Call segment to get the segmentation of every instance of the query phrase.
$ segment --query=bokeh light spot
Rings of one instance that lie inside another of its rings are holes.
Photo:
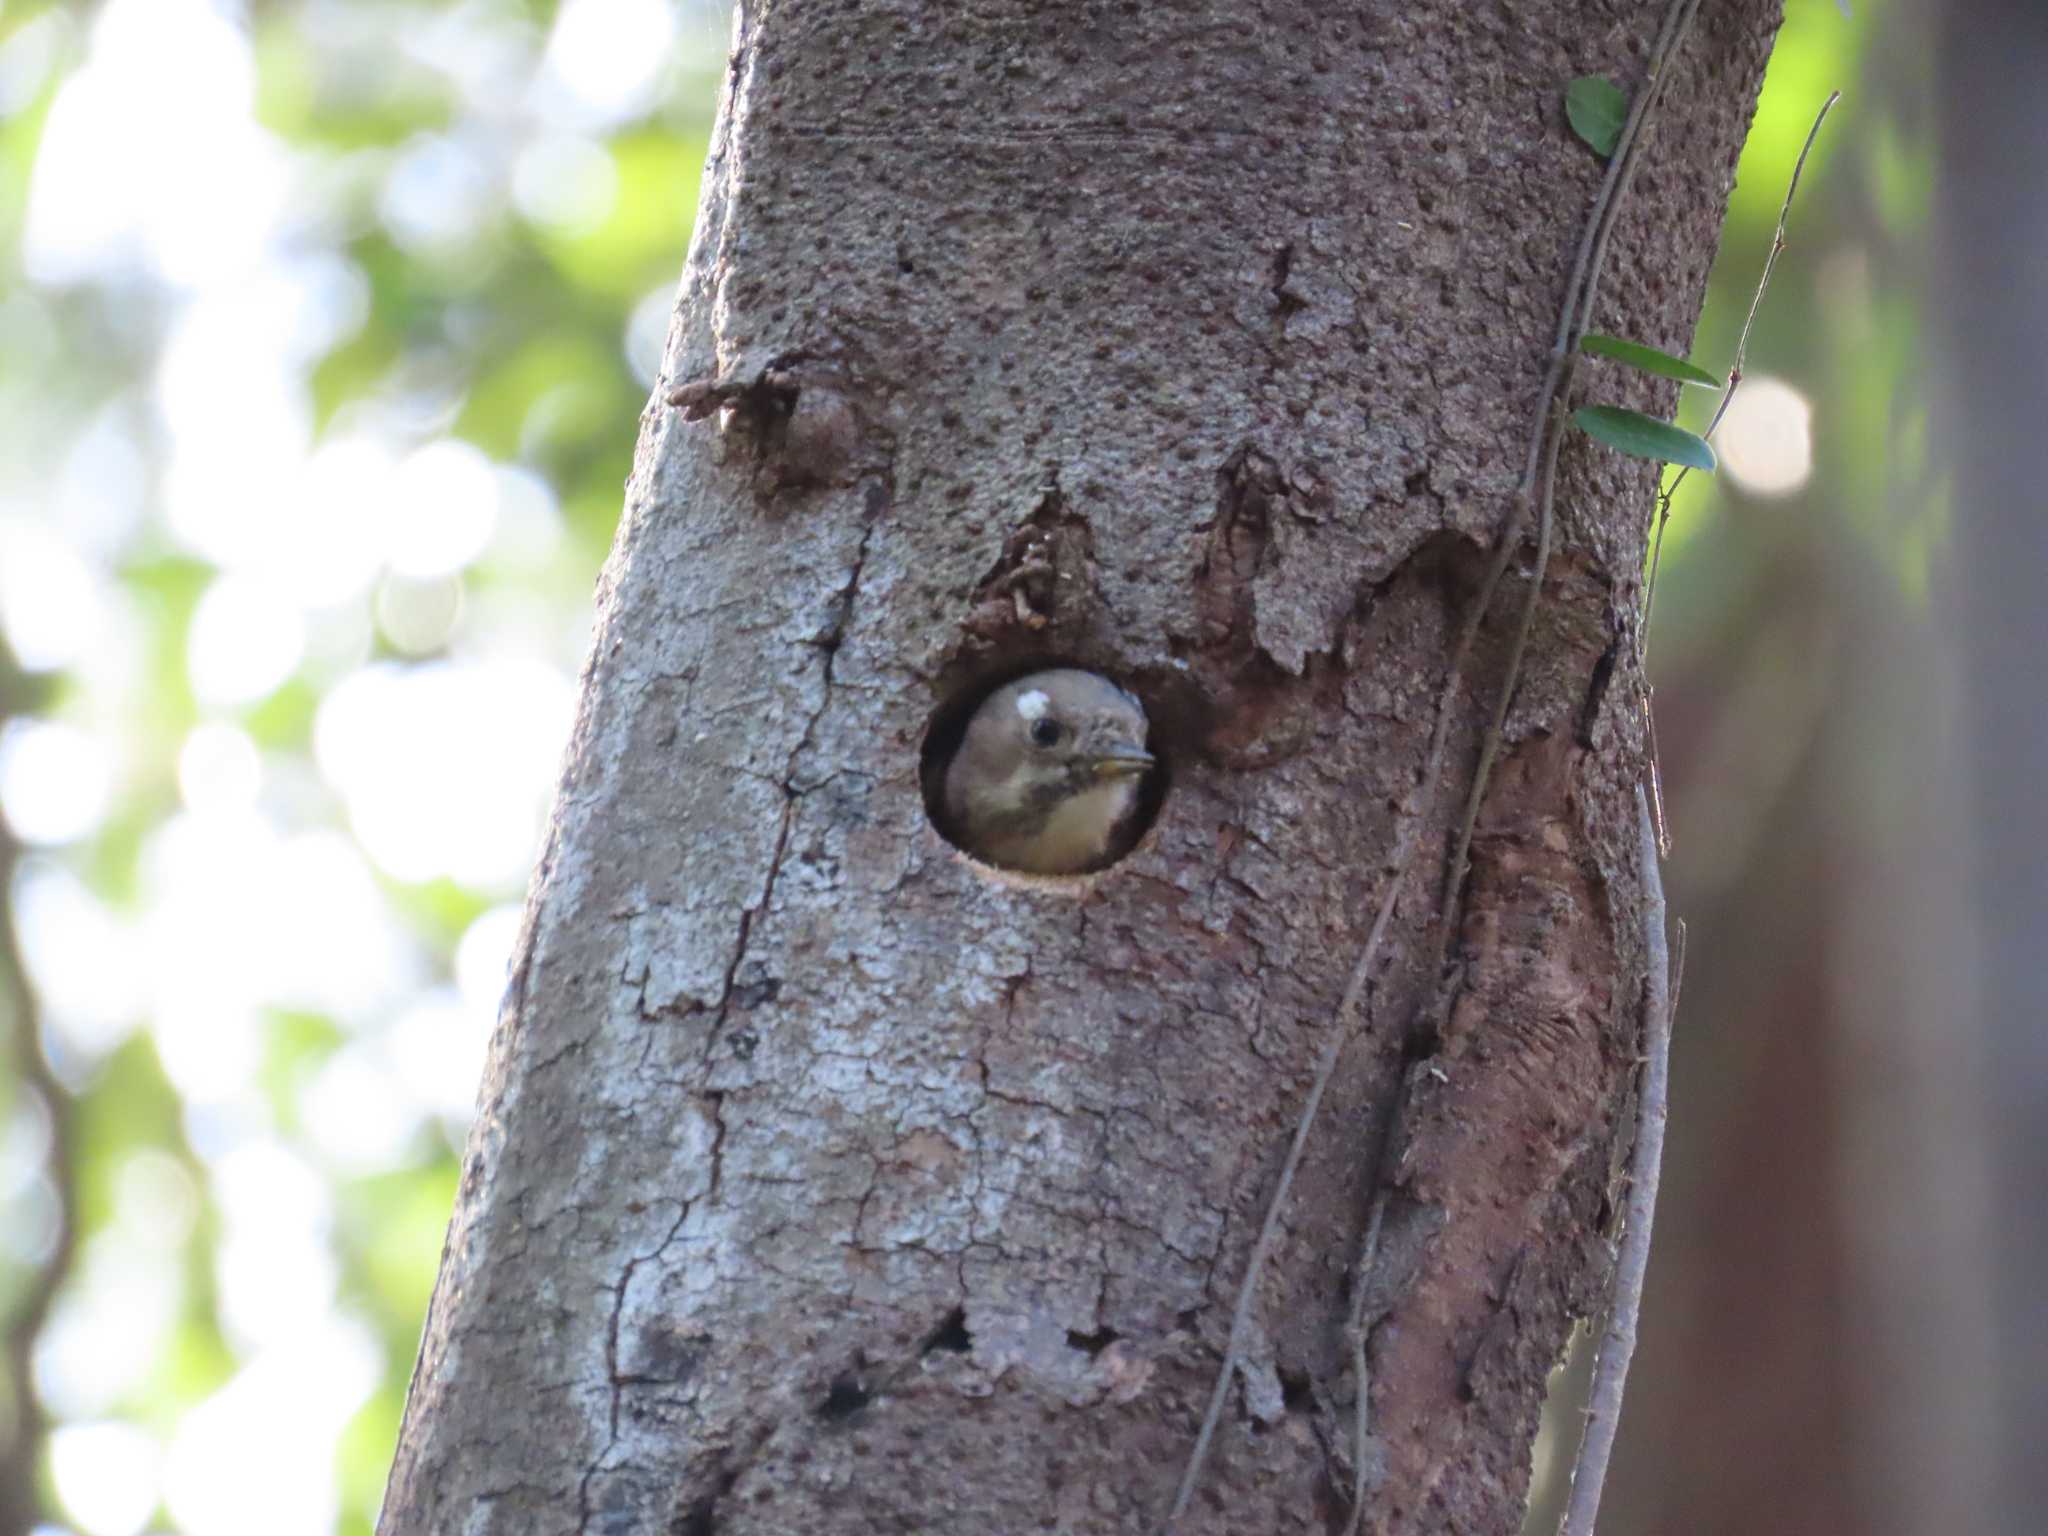
[[[487,1030],[496,1017],[507,979],[510,962],[523,913],[520,905],[507,903],[489,909],[472,922],[457,945],[455,960],[457,984],[465,1005]]]
[[[639,300],[630,314],[624,338],[625,356],[637,379],[651,389],[659,378],[669,332],[677,300],[673,287],[665,285],[649,292]]]
[[[33,1377],[40,1400],[61,1419],[93,1419],[110,1413],[148,1373],[171,1332],[185,1297],[182,1268],[141,1253],[119,1231],[107,1231],[88,1241],[81,1266],[59,1297],[33,1351]]]
[[[510,890],[523,881],[549,800],[573,704],[573,686],[565,674],[540,662],[503,659],[431,663],[407,669],[384,664],[363,668],[333,687],[314,721],[314,752],[324,777],[344,797],[353,829],[373,860],[396,879],[422,881],[444,876],[483,890]]]
[[[373,1335],[361,1322],[333,1316],[256,1355],[227,1385],[186,1415],[172,1440],[165,1468],[165,1501],[183,1536],[331,1536],[337,1512],[333,1448],[337,1435],[382,1377],[381,1357]]]
[[[548,76],[581,113],[599,125],[637,115],[650,104],[675,36],[676,20],[670,0],[566,0],[557,13],[544,58]]]
[[[108,748],[98,738],[67,722],[20,718],[0,726],[0,814],[17,839],[32,846],[72,842],[90,833],[103,818],[111,789],[112,767]]]
[[[489,458],[472,445],[455,439],[442,439],[421,447],[399,464],[390,488],[393,505],[388,532],[388,560],[393,571],[406,578],[426,580],[456,572],[476,559],[489,544],[497,519],[498,482]]]
[[[306,629],[302,614],[273,586],[249,578],[227,575],[216,581],[202,597],[194,613],[187,641],[187,670],[196,696],[210,707],[231,707],[255,702],[271,693],[293,673],[305,651]]]
[[[262,759],[252,739],[236,725],[209,721],[189,731],[178,753],[177,770],[181,796],[188,808],[199,812],[246,810],[255,803],[262,781]]]
[[[31,182],[22,258],[32,280],[48,284],[73,283],[143,263],[173,283],[197,285],[246,268],[256,259],[282,209],[287,189],[287,155],[250,116],[255,89],[248,40],[219,8],[202,0],[107,0],[96,16],[87,61],[60,87],[43,130]]]
[[[52,1433],[49,1446],[50,1469],[59,1499],[68,1514],[88,1536],[135,1536],[144,1529],[158,1502],[162,1452],[155,1439],[136,1425],[115,1421],[62,1425]]]
[[[599,227],[614,208],[617,191],[617,173],[611,157],[601,144],[579,134],[549,134],[536,139],[521,152],[513,166],[513,198],[526,218],[569,236],[589,233]]]
[[[474,1111],[492,1020],[479,1016],[454,989],[440,988],[429,993],[395,1021],[388,1035],[391,1049],[405,1083],[426,1109],[438,1114],[457,1135],[466,1127]]]
[[[1768,376],[1752,375],[1740,385],[1714,438],[1724,472],[1745,492],[1766,497],[1791,495],[1805,485],[1813,471],[1812,408],[1805,395],[1787,383]]]
[[[52,1044],[89,1061],[118,1046],[134,1027],[143,1005],[143,971],[140,948],[133,930],[68,869],[49,859],[30,859],[16,873],[12,895],[14,922],[29,974],[42,1002]]]
[[[427,255],[451,253],[477,240],[502,195],[489,167],[479,153],[463,140],[441,134],[421,134],[407,144],[385,182],[380,209],[382,220],[400,246]]]
[[[459,576],[449,575],[425,579],[405,578],[394,573],[386,576],[377,589],[375,608],[378,629],[393,649],[406,656],[426,656],[445,647],[462,613],[463,585]]]
[[[0,519],[0,629],[14,658],[25,671],[38,674],[77,663],[105,622],[106,603],[100,582],[78,552],[44,525],[19,518]]]

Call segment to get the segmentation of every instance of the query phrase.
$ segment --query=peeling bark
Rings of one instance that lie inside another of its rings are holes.
[[[1564,82],[1603,71],[1632,86],[1656,17],[1563,3],[1346,8],[811,2],[743,7],[662,391],[646,416],[562,788],[492,1056],[381,1527],[384,1532],[1144,1532],[1158,1527],[1218,1362],[1236,1285],[1428,737],[1447,655],[1508,500],[1570,253],[1601,166],[1563,125]],[[1560,470],[1558,549],[1461,899],[1451,977],[1436,976],[1436,886],[1511,626],[1489,623],[1358,1047],[1334,1081],[1263,1290],[1264,1330],[1185,1532],[1329,1531],[1346,1515],[1349,1282],[1392,1109],[1409,1086],[1383,1260],[1369,1280],[1374,1420],[1383,1458],[1369,1530],[1512,1532],[1549,1364],[1605,1279],[1604,1221],[1641,997],[1631,788],[1642,767],[1628,658],[1651,473],[1575,441]],[[954,855],[926,819],[920,746],[970,691],[1055,657],[1115,675],[1144,696],[1172,775],[1162,817],[1132,857],[1074,891],[997,884]],[[1777,12],[1770,0],[1713,7],[1686,49],[1618,242],[1601,325],[1683,352]],[[1665,408],[1665,385],[1612,376],[1602,397]]]

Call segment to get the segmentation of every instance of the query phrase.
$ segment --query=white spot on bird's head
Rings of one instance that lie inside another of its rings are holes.
[[[1035,721],[1047,713],[1050,702],[1047,694],[1041,690],[1031,689],[1019,695],[1016,704],[1018,714],[1027,720]]]

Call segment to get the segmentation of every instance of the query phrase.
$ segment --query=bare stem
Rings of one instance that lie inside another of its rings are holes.
[[[1563,435],[1561,430],[1549,434],[1537,500],[1537,552],[1511,647],[1503,682],[1481,749],[1451,855],[1445,869],[1440,904],[1439,958],[1447,952],[1457,891],[1462,882],[1480,807],[1504,733],[1506,720],[1519,677],[1547,569],[1552,544],[1555,471]]]
[[[1635,1344],[1650,1250],[1668,1108],[1670,1046],[1672,1030],[1672,975],[1656,834],[1645,793],[1637,787],[1644,940],[1647,957],[1643,1073],[1622,1248],[1617,1261],[1614,1295],[1596,1363],[1585,1430],[1574,1468],[1571,1495],[1559,1536],[1593,1536],[1606,1474],[1618,1428],[1626,1379]]]
[[[1351,1348],[1355,1387],[1352,1448],[1353,1470],[1351,1509],[1342,1536],[1357,1536],[1362,1525],[1371,1460],[1370,1411],[1370,1373],[1368,1351],[1369,1320],[1367,1316],[1368,1283],[1376,1264],[1390,1187],[1384,1179],[1375,1177],[1377,1186],[1361,1251],[1353,1270],[1352,1305],[1346,1331]],[[1396,1144],[1402,1132],[1403,1112],[1409,1098],[1406,1082],[1381,1140],[1378,1163],[1383,1163],[1388,1148]]]
[[[1711,440],[1726,414],[1744,376],[1747,349],[1752,330],[1779,256],[1787,247],[1787,227],[1792,204],[1809,155],[1828,112],[1840,99],[1841,91],[1832,91],[1815,117],[1789,180],[1771,243],[1743,325],[1722,396],[1702,437]],[[1656,510],[1657,520],[1646,587],[1642,622],[1639,627],[1638,662],[1646,655],[1649,613],[1654,599],[1664,533],[1674,495],[1691,469],[1682,465],[1669,486],[1659,493]]]
[[[1650,793],[1660,852],[1668,856],[1670,843],[1663,799],[1661,765],[1656,745],[1654,717],[1647,674],[1647,639],[1661,563],[1661,552],[1675,494],[1691,469],[1681,465],[1678,474],[1658,493],[1653,514],[1655,521],[1641,617],[1636,630],[1636,660],[1650,754]],[[1773,239],[1750,303],[1723,392],[1703,436],[1711,441],[1726,414],[1742,380],[1751,332],[1779,255],[1786,249],[1789,215],[1804,167],[1826,116],[1841,97],[1839,89],[1829,94],[1816,116],[1797,159],[1779,213]]]

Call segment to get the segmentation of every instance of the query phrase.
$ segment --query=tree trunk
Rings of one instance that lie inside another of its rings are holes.
[[[743,7],[667,364],[686,406],[647,414],[563,786],[491,1060],[382,1523],[384,1532],[1152,1532],[1161,1526],[1219,1363],[1237,1287],[1426,751],[1453,641],[1513,497],[1571,257],[1604,167],[1564,126],[1565,83],[1598,72],[1634,90],[1662,8],[1434,2],[1387,9],[817,0]],[[1331,1530],[1348,1512],[1349,1289],[1387,1125],[1410,1080],[1379,1262],[1368,1280],[1375,1471],[1366,1530],[1513,1532],[1549,1366],[1606,1281],[1603,1229],[1627,1117],[1642,988],[1633,791],[1643,765],[1631,632],[1653,472],[1577,439],[1559,470],[1557,547],[1458,909],[1450,1005],[1426,1070],[1408,1072],[1408,1043],[1439,1000],[1436,888],[1503,670],[1518,582],[1481,635],[1360,1033],[1331,1086],[1260,1295],[1262,1322],[1184,1533]],[[980,689],[1051,658],[1096,668],[1145,698],[1171,785],[1146,842],[1085,889],[1020,888],[959,859],[928,823],[920,751]],[[1600,326],[1683,352],[1776,17],[1774,0],[1710,6],[1681,54],[1616,243]],[[1662,389],[1612,375],[1602,397],[1668,410]]]
[[[1913,1088],[1922,1125],[1951,1131],[1947,1142],[1894,1138],[1887,1151],[1944,1174],[1960,1165],[1978,1178],[1939,1182],[1924,1174],[1899,1192],[1911,1202],[1898,1218],[1919,1235],[1921,1325],[1965,1368],[1914,1381],[1917,1504],[1938,1514],[1962,1509],[1977,1523],[1955,1529],[2006,1532],[2038,1528],[2048,1503],[2048,1461],[2041,1454],[2041,1425],[2048,1420],[2048,977],[2041,945],[2048,928],[2048,737],[2038,683],[2048,628],[2040,591],[2048,540],[2038,462],[2048,291],[2038,281],[2043,239],[2048,239],[2048,107],[2043,107],[2038,65],[2048,51],[2048,16],[2018,0],[1970,0],[1938,11],[1936,90],[1941,151],[1933,224],[1941,466],[1952,476],[1954,565],[1946,628],[1961,658],[1963,755],[1977,845],[1970,852],[1975,985],[1958,986],[1917,1021],[1938,1036],[1947,1071]],[[1989,1291],[1988,1349],[1965,1325],[1976,1319],[1955,1304],[1977,1279],[1971,1250],[1954,1242],[1958,1207],[1980,1217]],[[1991,1464],[1980,1483],[1955,1478],[1954,1439],[1980,1425],[1989,1444],[1970,1446]],[[1946,1304],[1926,1329],[1929,1301]]]

